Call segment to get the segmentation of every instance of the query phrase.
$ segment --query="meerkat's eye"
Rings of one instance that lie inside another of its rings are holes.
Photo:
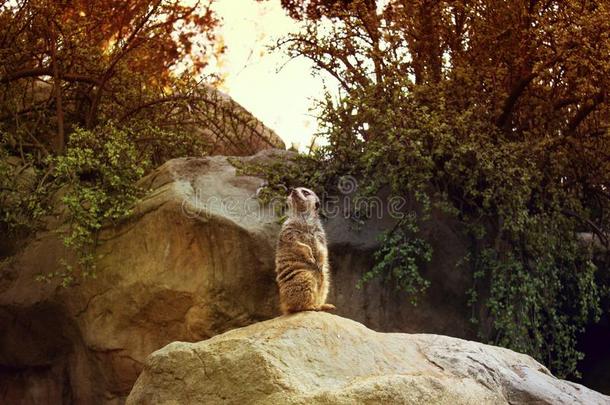
[[[302,195],[306,197],[310,195],[310,192],[306,190],[304,190],[301,192],[304,194]]]

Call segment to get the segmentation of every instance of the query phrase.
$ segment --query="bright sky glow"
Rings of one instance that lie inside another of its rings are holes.
[[[299,29],[298,23],[286,16],[280,5],[279,0],[272,0],[259,3],[252,0],[217,0],[214,9],[221,20],[220,37],[228,48],[219,67],[220,72],[225,78],[224,86],[220,88],[253,114],[282,138],[288,147],[293,143],[299,144],[301,151],[310,144],[313,135],[317,129],[317,123],[310,110],[313,104],[312,99],[320,99],[323,94],[323,82],[321,78],[312,76],[312,64],[304,58],[293,60],[286,64],[288,57],[282,52],[271,52],[266,48],[279,38]]]

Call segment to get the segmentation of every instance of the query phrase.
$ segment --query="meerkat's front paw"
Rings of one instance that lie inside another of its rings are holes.
[[[336,307],[332,304],[322,304],[320,308],[321,311],[325,311],[327,312],[336,310]]]

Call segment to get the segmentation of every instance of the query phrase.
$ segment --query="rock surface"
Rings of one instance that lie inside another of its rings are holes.
[[[532,404],[610,404],[610,398],[582,386],[553,377],[546,368],[528,356],[500,348],[444,336],[420,334],[377,333],[356,322],[330,314],[306,312],[271,320],[228,332],[199,343],[175,342],[152,354],[127,400],[128,405],[151,404],[378,404]]]

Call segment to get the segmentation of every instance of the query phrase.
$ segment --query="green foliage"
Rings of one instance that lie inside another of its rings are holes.
[[[162,129],[153,125],[148,120],[138,120],[127,126],[123,125],[119,127],[125,131],[127,137],[126,141],[131,143],[137,151],[137,159],[145,162],[145,169],[159,166],[168,160],[175,158],[188,156],[195,157],[206,156],[210,150],[210,140],[195,131],[191,132],[184,130],[177,130],[173,128],[169,130]]]
[[[323,153],[317,153],[315,152],[309,155],[295,154],[286,160],[280,159],[272,159],[271,161],[262,163],[244,163],[236,159],[231,159],[230,163],[237,168],[239,175],[253,175],[263,177],[267,180],[265,187],[259,189],[258,198],[263,203],[269,203],[278,198],[283,199],[286,197],[288,188],[293,187],[302,186],[310,188],[321,196],[325,189],[330,185],[334,177],[334,171],[327,165],[324,170],[319,169],[319,165],[325,163],[326,159]]]
[[[39,221],[46,211],[47,202],[45,197],[46,191],[41,181],[42,173],[37,167],[29,163],[31,159],[27,155],[22,159],[8,154],[6,146],[9,142],[6,135],[2,136],[0,143],[0,224],[6,232],[19,234],[30,231],[36,228]]]
[[[556,256],[536,257],[524,262],[515,258],[513,252],[509,252],[500,257],[497,251],[489,249],[480,252],[475,265],[478,270],[477,277],[487,276],[491,279],[489,295],[486,306],[494,320],[495,335],[491,343],[508,347],[521,352],[534,353],[560,376],[572,374],[579,375],[576,371],[577,362],[583,358],[583,354],[575,350],[577,338],[591,315],[596,320],[600,314],[599,302],[600,298],[600,291],[595,278],[596,268],[577,246],[569,246],[561,245],[562,250]],[[565,266],[567,271],[557,271]],[[580,300],[576,303],[570,301],[576,298]]]
[[[375,278],[381,278],[399,290],[405,291],[409,296],[412,304],[416,306],[418,296],[429,287],[430,282],[422,277],[420,270],[423,264],[430,261],[432,257],[432,249],[429,243],[417,235],[419,230],[416,219],[407,215],[406,219],[401,220],[393,230],[386,233],[380,238],[381,246],[374,254],[376,264],[371,270],[364,273],[361,279],[357,284],[357,288],[362,288],[364,284]]]
[[[64,270],[44,277],[60,277],[67,285],[77,278],[76,272],[89,273],[95,268],[94,251],[99,230],[107,224],[117,222],[128,215],[140,191],[134,184],[147,170],[175,157],[206,155],[213,152],[251,154],[262,146],[278,144],[276,137],[241,107],[213,87],[221,81],[208,67],[224,53],[224,45],[215,41],[218,22],[212,9],[213,0],[205,0],[189,5],[174,0],[94,1],[51,2],[44,0],[0,1],[0,126],[3,136],[0,146],[0,230],[16,234],[36,231],[59,217],[66,220],[68,230],[63,238],[65,245],[78,256],[76,264],[64,259]],[[66,211],[60,215],[54,210],[62,203]]]
[[[66,188],[62,200],[69,212],[69,231],[63,238],[64,245],[78,252],[78,262],[86,273],[94,270],[93,250],[96,244],[96,235],[104,224],[115,223],[130,215],[133,206],[142,190],[134,184],[141,178],[150,162],[140,158],[132,135],[110,125],[97,132],[77,129],[72,133],[65,154],[51,159],[57,183]]]
[[[64,289],[70,287],[79,279],[79,275],[95,278],[96,277],[95,266],[93,259],[93,254],[79,254],[77,259],[78,267],[77,269],[65,259],[60,259],[61,267],[56,271],[41,273],[36,276],[36,281],[50,283],[56,280],[58,280],[60,284]]]

